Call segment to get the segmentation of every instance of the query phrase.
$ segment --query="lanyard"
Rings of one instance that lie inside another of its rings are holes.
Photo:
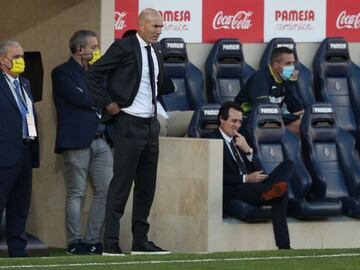
[[[19,85],[20,91],[17,90],[14,83],[13,84],[4,72],[2,72],[4,77],[10,85],[14,88],[16,96],[17,96],[18,102],[22,102],[21,103],[25,108],[27,113],[28,111],[29,113],[28,108],[26,100],[26,97],[23,88],[22,88],[20,80],[19,81]]]

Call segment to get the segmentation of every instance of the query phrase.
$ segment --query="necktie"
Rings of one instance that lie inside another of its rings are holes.
[[[230,145],[230,147],[234,156],[239,169],[240,173],[245,174],[246,172],[246,167],[243,160],[239,154],[235,143],[233,140],[231,140]]]
[[[155,85],[155,73],[154,64],[151,52],[151,45],[144,46],[146,47],[148,59],[149,71],[150,83],[151,87],[152,97],[152,103],[154,107],[154,116],[158,115],[157,114],[156,98]]]
[[[28,133],[26,117],[27,109],[25,98],[22,94],[21,91],[20,85],[18,80],[14,80],[13,84],[18,101],[18,105],[22,116],[23,126],[23,138],[28,138]]]

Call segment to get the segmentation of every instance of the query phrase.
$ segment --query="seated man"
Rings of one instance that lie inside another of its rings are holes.
[[[270,204],[272,207],[271,213],[276,244],[279,249],[290,249],[290,242],[286,216],[287,210],[288,198],[287,187],[294,170],[294,166],[292,161],[288,160],[282,162],[268,175],[264,174],[262,170],[256,170],[252,162],[253,156],[253,150],[248,144],[243,136],[237,132],[241,125],[243,118],[240,105],[235,102],[226,102],[221,106],[218,116],[218,122],[219,128],[209,135],[210,138],[223,139],[224,144],[223,157],[223,204],[225,209],[231,200],[238,200],[257,205]]]
[[[267,69],[258,71],[252,75],[235,99],[236,102],[240,103],[242,109],[247,116],[250,111],[252,106],[256,104],[269,102],[277,105],[283,110],[283,119],[289,129],[299,135],[300,117],[303,113],[303,105],[297,92],[297,80],[299,72],[295,68],[295,57],[293,51],[286,47],[280,47],[273,50],[271,57],[271,63]]]

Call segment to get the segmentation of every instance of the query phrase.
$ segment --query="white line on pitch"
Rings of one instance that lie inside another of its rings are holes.
[[[261,257],[256,257],[234,258],[212,259],[200,259],[178,260],[162,260],[140,261],[116,262],[92,263],[81,263],[59,264],[37,265],[16,265],[0,266],[0,269],[33,268],[43,268],[66,267],[89,266],[100,266],[123,265],[130,265],[153,264],[159,264],[174,263],[172,264],[180,263],[194,263],[217,262],[242,261],[256,261],[273,260],[296,259],[322,258],[343,257],[351,257],[360,256],[360,253],[347,253],[343,254],[339,254],[319,255],[297,256],[283,256]]]

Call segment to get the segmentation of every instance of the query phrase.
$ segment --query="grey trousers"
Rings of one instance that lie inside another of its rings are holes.
[[[169,118],[165,119],[164,117],[159,114],[157,116],[160,123],[160,136],[177,137],[185,137],[187,134],[189,124],[193,115],[194,111],[170,111],[168,112],[167,113]]]
[[[87,243],[95,243],[100,242],[100,233],[104,220],[106,199],[107,195],[108,187],[113,175],[113,157],[111,149],[107,142],[103,139],[95,139],[88,148],[77,150],[67,150],[63,152],[65,169],[66,193],[66,218],[67,242],[71,243],[77,240],[82,240]],[[92,186],[93,190],[93,197],[87,221],[86,231],[83,238],[81,227],[82,211],[86,195],[88,179]]]

